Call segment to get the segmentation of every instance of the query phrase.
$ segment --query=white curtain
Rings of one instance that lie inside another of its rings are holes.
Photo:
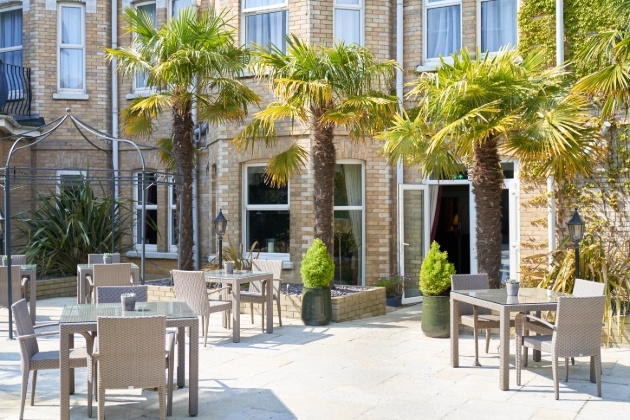
[[[272,44],[283,51],[285,50],[285,36],[287,33],[287,11],[278,11],[269,13],[250,15],[246,15],[246,44],[248,45],[253,42],[263,46]]]
[[[16,9],[1,13],[0,14],[0,58],[4,63],[18,66],[22,66],[22,52],[21,48],[22,44],[22,9]],[[19,49],[15,49],[15,47],[19,47]],[[11,52],[7,50],[11,48]]]
[[[361,206],[362,192],[362,177],[361,172],[362,166],[357,164],[343,164],[341,166],[345,181],[347,194],[348,206]],[[362,217],[360,211],[349,211],[352,227],[352,231],[355,242],[361,248],[361,237]]]
[[[488,51],[492,52],[497,51],[504,46],[510,45],[512,48],[516,46],[517,40],[517,0],[490,0],[481,3],[481,48],[483,52]]]
[[[84,89],[83,78],[84,52],[82,46],[83,46],[82,19],[82,9],[75,7],[62,7],[62,20],[61,37],[60,60],[60,88],[64,89]],[[75,48],[66,48],[65,45],[71,45]]]
[[[148,73],[141,71],[135,73],[135,90],[146,89],[148,86]],[[151,3],[149,4],[140,5],[136,8],[142,11],[150,16],[155,26],[157,20],[156,15],[156,3]],[[187,0],[173,0],[173,17],[184,7],[191,4]]]
[[[461,45],[461,9],[460,5],[431,8],[427,10],[427,58],[432,59],[437,58],[441,55],[446,57],[460,49]]]
[[[334,40],[342,40],[347,44],[355,43],[360,46],[361,42],[360,35],[361,37],[361,14],[359,10],[335,9],[334,26]]]

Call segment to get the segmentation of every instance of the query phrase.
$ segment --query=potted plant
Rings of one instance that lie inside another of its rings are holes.
[[[103,256],[103,263],[106,264],[111,264],[112,262],[112,254],[110,253],[104,253]]]
[[[455,274],[455,269],[453,264],[448,261],[448,255],[446,251],[440,251],[439,244],[434,241],[421,266],[419,287],[423,295],[421,327],[424,334],[429,337],[445,338],[450,336],[450,315],[449,292],[451,285],[451,275]]]
[[[379,279],[375,284],[375,286],[380,287],[384,287],[386,290],[386,302],[387,306],[397,307],[401,305],[403,290],[404,290],[405,282],[409,280],[408,276],[400,275],[396,273],[389,274],[391,275],[380,277]]]
[[[507,279],[505,283],[505,286],[507,291],[507,295],[510,296],[518,296],[520,286],[520,282],[516,279]]]
[[[7,262],[8,258],[6,255],[3,255],[2,258],[2,266],[7,266]]]
[[[332,318],[332,306],[330,286],[334,276],[334,263],[329,253],[325,244],[317,237],[313,242],[311,246],[303,256],[300,271],[303,282],[301,318],[305,325],[317,326],[318,325],[328,325]]]

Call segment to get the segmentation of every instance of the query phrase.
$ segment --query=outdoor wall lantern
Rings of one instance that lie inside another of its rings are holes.
[[[228,220],[224,216],[221,208],[219,212],[214,220],[214,225],[216,233],[218,240],[218,264],[220,270],[222,267],[222,246],[223,236],[225,233]]]
[[[570,238],[574,243],[575,257],[575,273],[576,279],[579,278],[579,244],[584,236],[585,224],[579,215],[576,207],[574,214],[568,223],[569,232]]]

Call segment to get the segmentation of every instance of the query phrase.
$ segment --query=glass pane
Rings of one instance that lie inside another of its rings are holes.
[[[427,59],[437,58],[441,55],[446,56],[458,51],[461,47],[461,20],[460,5],[453,6],[433,8],[427,10]]]
[[[22,9],[17,9],[1,13],[0,14],[0,49],[4,48],[20,46],[22,45]]]
[[[334,40],[343,40],[346,44],[355,43],[359,45],[361,44],[361,14],[359,10],[347,10],[340,9],[335,10],[334,33]]]
[[[146,173],[145,176],[145,185],[144,185],[147,190],[147,205],[157,205],[157,184],[155,184],[156,179],[156,175],[152,173]],[[141,207],[144,196],[142,190],[142,174],[138,173],[136,178],[137,198],[137,205]]]
[[[62,7],[61,10],[62,15],[61,44],[66,44],[83,45],[81,18],[82,9],[77,7]]]
[[[146,235],[146,245],[157,245],[158,232],[157,229],[157,209],[149,210],[148,208],[146,211],[145,227],[144,231]],[[142,209],[138,208],[136,212],[137,222],[137,229],[136,236],[137,234],[136,244],[142,244]]]
[[[335,0],[335,3],[338,4],[354,5],[358,5],[360,4],[360,0]]]
[[[285,0],[245,0],[244,5],[245,9],[262,7],[269,6],[282,6],[285,4]]]
[[[255,249],[265,252],[288,253],[290,244],[290,218],[289,211],[263,211],[258,210],[247,212],[247,230],[248,236],[245,248],[248,252],[254,242],[259,242]]]
[[[137,10],[142,11],[147,14],[151,17],[154,25],[155,27],[156,19],[156,7],[155,3],[150,3],[146,4],[140,5],[137,6]],[[173,5],[175,8],[175,3],[181,3],[181,1],[174,1]]]
[[[264,46],[271,44],[284,51],[286,47],[285,37],[287,34],[287,24],[286,11],[260,14],[246,16],[245,20],[246,30],[246,45],[254,43]]]
[[[510,210],[509,189],[503,189],[501,195],[501,212],[502,210],[501,229],[502,240],[501,247],[501,266],[499,275],[502,285],[510,276],[510,235]]]
[[[173,0],[172,3],[172,17],[177,17],[180,11],[185,8],[187,7],[191,7],[192,5],[190,0]]]
[[[265,181],[264,176],[264,167],[260,166],[248,167],[247,173],[248,181],[248,190],[247,205],[263,205],[288,204],[288,187],[274,188],[270,187]]]
[[[362,206],[362,165],[358,164],[337,164],[336,169],[334,183],[334,206]]]
[[[497,51],[502,47],[509,45],[513,48],[517,43],[517,7],[516,0],[493,0],[481,2],[481,47],[482,51]]]
[[[0,53],[0,60],[2,60],[4,64],[9,64],[22,67],[22,50],[16,50],[18,51],[13,51]],[[15,80],[12,82],[17,83]]]
[[[171,241],[171,245],[176,246],[178,245],[179,241],[179,221],[176,210],[172,209],[171,212],[171,217],[172,223],[171,230],[172,234]]]
[[[342,210],[334,212],[334,237],[333,258],[335,265],[335,269],[334,284],[362,285],[362,276],[361,270],[362,264],[361,260],[362,250],[362,210],[354,210],[348,211]]]
[[[60,88],[65,89],[78,89],[80,90],[84,89],[83,78],[84,71],[83,68],[84,63],[83,56],[83,49],[69,49],[65,48],[60,50]]]

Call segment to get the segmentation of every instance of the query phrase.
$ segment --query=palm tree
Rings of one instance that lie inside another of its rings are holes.
[[[151,94],[145,97],[137,97],[123,112],[126,133],[133,135],[151,135],[154,129],[153,123],[170,110],[172,118],[171,154],[178,174],[182,181],[177,183],[178,211],[181,218],[180,267],[185,270],[193,269],[193,239],[192,192],[193,170],[197,151],[192,136],[194,127],[193,110],[195,105],[198,120],[217,124],[230,121],[243,119],[250,104],[258,102],[259,98],[255,93],[237,80],[245,68],[246,50],[234,46],[233,29],[225,19],[225,13],[216,14],[213,9],[198,13],[194,8],[186,8],[159,28],[155,28],[152,18],[143,11],[127,8],[124,15],[128,31],[134,34],[131,46],[105,50],[108,60],[118,59],[118,70],[123,76],[132,77],[136,74],[146,74]]]
[[[597,133],[589,125],[589,103],[581,96],[567,94],[565,83],[566,72],[561,68],[544,68],[543,53],[535,53],[523,59],[514,51],[505,50],[494,56],[479,54],[474,58],[464,49],[457,55],[452,55],[452,65],[443,60],[436,73],[423,73],[412,85],[409,97],[418,100],[417,116],[410,118],[407,114],[397,117],[394,127],[380,136],[387,141],[383,149],[393,163],[401,157],[406,164],[417,164],[426,176],[451,179],[456,174],[468,168],[472,184],[477,212],[477,250],[479,272],[488,273],[493,287],[498,287],[501,253],[501,196],[503,176],[499,157],[506,156],[519,160],[535,174],[566,177],[576,173],[587,173],[591,166],[591,158],[595,156]]]
[[[335,130],[345,130],[351,139],[359,142],[385,128],[395,114],[397,105],[395,97],[384,93],[390,86],[398,66],[394,61],[377,62],[370,51],[355,44],[347,45],[341,42],[329,47],[307,45],[296,37],[287,37],[287,53],[274,46],[253,46],[250,67],[251,72],[260,79],[268,80],[277,100],[256,114],[251,122],[235,139],[239,149],[254,148],[260,141],[270,147],[276,140],[275,123],[280,120],[289,120],[294,128],[296,122],[303,124],[310,133],[312,146],[310,152],[314,186],[314,235],[325,243],[329,252],[333,250],[333,196],[335,167],[336,163]],[[267,165],[266,172],[270,185],[285,185],[289,177],[306,165],[309,151],[294,143],[288,149],[271,159]]]

